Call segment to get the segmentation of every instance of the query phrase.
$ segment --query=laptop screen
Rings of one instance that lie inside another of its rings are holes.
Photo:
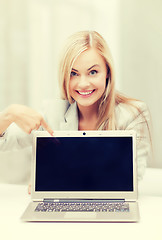
[[[49,191],[133,191],[133,139],[129,136],[111,136],[107,137],[104,136],[100,137],[56,137],[58,138],[50,137],[37,137],[36,157],[35,190],[44,192]]]

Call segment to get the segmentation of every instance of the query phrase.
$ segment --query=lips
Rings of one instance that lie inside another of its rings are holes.
[[[75,91],[80,94],[78,95],[86,96],[91,95],[95,90],[94,88],[93,90],[83,91]]]

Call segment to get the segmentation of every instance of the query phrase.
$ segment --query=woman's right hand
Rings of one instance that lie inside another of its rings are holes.
[[[53,131],[47,124],[41,114],[30,108],[26,106],[17,104],[12,104],[2,113],[0,114],[3,115],[8,121],[5,123],[9,125],[7,127],[6,125],[6,129],[12,122],[15,122],[17,126],[21,128],[22,130],[28,134],[29,134],[34,130],[38,130],[40,126],[41,126],[52,135],[53,135]],[[4,128],[3,131],[5,130]],[[5,128],[5,126],[3,127]],[[2,122],[2,119],[1,120]]]

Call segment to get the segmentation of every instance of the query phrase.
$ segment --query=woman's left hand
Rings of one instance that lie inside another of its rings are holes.
[[[28,187],[28,194],[31,194],[31,184],[29,184]]]

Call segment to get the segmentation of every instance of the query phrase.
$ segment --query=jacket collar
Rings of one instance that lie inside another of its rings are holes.
[[[69,105],[69,107],[68,107],[66,112],[65,113],[64,118],[60,123],[60,130],[78,130],[78,111],[76,102],[72,103],[74,104]]]

